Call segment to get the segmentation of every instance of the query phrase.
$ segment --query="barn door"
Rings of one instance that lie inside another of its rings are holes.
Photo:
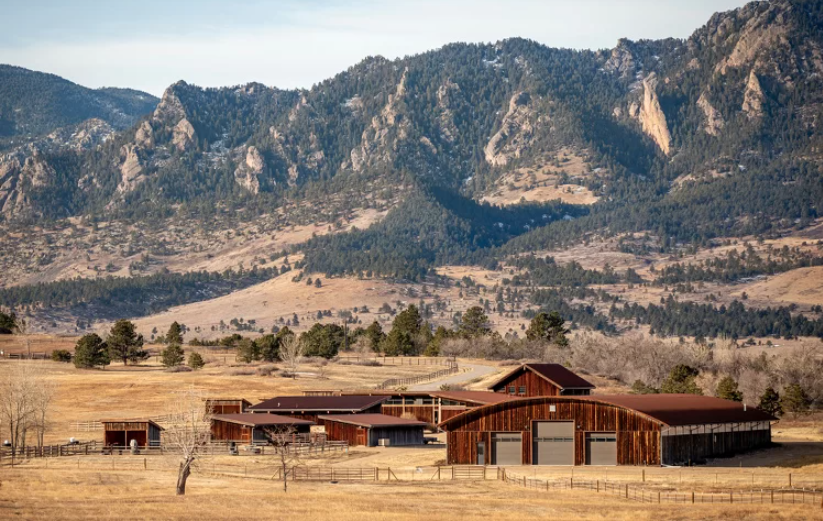
[[[586,436],[586,465],[617,465],[617,446],[615,433],[588,433]]]
[[[477,457],[476,464],[481,466],[486,464],[485,447],[485,442],[477,442]]]
[[[356,437],[357,445],[360,445],[364,446],[368,445],[367,440],[367,430],[362,428],[358,428],[356,432]]]
[[[522,465],[522,437],[520,433],[494,433],[492,436],[492,465]]]
[[[573,422],[535,422],[534,427],[533,452],[533,465],[575,465],[574,448],[574,436],[575,428]]]

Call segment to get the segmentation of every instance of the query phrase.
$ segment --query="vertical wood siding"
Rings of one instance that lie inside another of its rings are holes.
[[[548,396],[555,396],[560,394],[559,388],[533,372],[527,369],[523,369],[506,380],[496,385],[492,390],[505,394],[513,394],[509,392],[510,387],[515,387],[514,395],[519,395],[521,387],[525,387],[525,397]]]

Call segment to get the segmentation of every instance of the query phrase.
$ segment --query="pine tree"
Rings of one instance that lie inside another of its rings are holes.
[[[91,368],[101,366],[110,365],[110,360],[108,347],[104,341],[95,333],[85,335],[79,339],[75,347],[75,352],[74,363],[76,368]]]
[[[771,387],[768,387],[761,396],[758,408],[765,412],[777,417],[781,416],[783,413],[783,408],[781,404],[781,398],[778,392]]]
[[[527,339],[532,340],[541,340],[549,342],[561,347],[568,347],[568,342],[567,335],[569,330],[565,328],[565,321],[557,311],[552,311],[551,313],[539,312],[532,320],[526,332]]]
[[[663,382],[661,386],[660,392],[667,394],[690,394],[703,395],[702,391],[697,385],[695,381],[699,374],[698,370],[687,365],[681,364],[676,366],[671,370],[670,374]]]
[[[121,360],[125,366],[130,362],[134,363],[146,359],[149,355],[146,351],[142,349],[144,341],[143,336],[136,333],[135,325],[131,322],[127,320],[118,320],[111,329],[108,337],[106,340],[111,358]]]
[[[459,329],[460,333],[469,338],[488,335],[491,329],[487,316],[484,312],[483,308],[479,306],[470,307],[463,315],[461,324]]]
[[[167,346],[161,353],[161,361],[163,365],[168,368],[171,367],[175,367],[183,364],[185,357],[184,351],[179,344],[174,343]]]
[[[278,339],[279,338],[272,334],[267,334],[254,341],[256,345],[261,358],[267,362],[274,362],[279,360],[279,350],[280,344]]]
[[[718,383],[715,394],[716,397],[733,401],[742,402],[743,396],[738,387],[738,383],[730,376],[726,376]]]
[[[167,333],[165,338],[165,342],[171,344],[176,344],[180,345],[183,344],[182,328],[179,323],[175,321],[171,325]]]
[[[375,321],[365,329],[365,335],[373,352],[379,352],[382,344],[386,337],[379,322]]]
[[[260,359],[260,353],[258,347],[251,339],[243,338],[237,343],[237,354],[240,359],[247,364]]]
[[[203,368],[205,366],[205,362],[203,358],[199,353],[195,352],[190,352],[188,359],[188,365],[191,369],[196,370]]]
[[[798,384],[792,384],[784,388],[781,400],[781,405],[784,411],[794,413],[795,415],[807,413],[811,404],[811,400],[803,387]]]

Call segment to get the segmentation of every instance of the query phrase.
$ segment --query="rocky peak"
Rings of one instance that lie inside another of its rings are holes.
[[[189,86],[182,80],[167,88],[155,110],[153,116],[154,119],[170,125],[174,125],[181,119],[186,118],[186,111],[181,101],[176,92],[176,89]]]
[[[612,50],[611,55],[602,68],[606,71],[617,75],[619,78],[629,80],[634,78],[637,70],[637,63],[630,47],[631,43],[628,39],[622,39],[618,41],[617,46]]]

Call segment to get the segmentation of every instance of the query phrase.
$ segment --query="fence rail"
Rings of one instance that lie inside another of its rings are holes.
[[[27,459],[49,457],[55,457],[94,454],[98,449],[98,443],[95,441],[89,442],[72,444],[39,446],[30,446],[14,448],[0,448],[0,463],[6,460],[21,459]]]
[[[552,480],[546,479],[530,478],[502,471],[501,479],[508,484],[521,487],[545,491],[569,489],[587,490],[645,503],[699,503],[794,504],[804,504],[818,506],[823,506],[823,491],[803,488],[778,488],[753,490],[703,491],[680,491],[672,489],[653,489],[645,486],[604,480],[565,478]]]
[[[386,380],[377,386],[377,389],[385,389],[395,387],[407,386],[430,381],[457,373],[460,371],[456,362],[447,368],[423,375],[415,377],[403,378],[393,378]]]

